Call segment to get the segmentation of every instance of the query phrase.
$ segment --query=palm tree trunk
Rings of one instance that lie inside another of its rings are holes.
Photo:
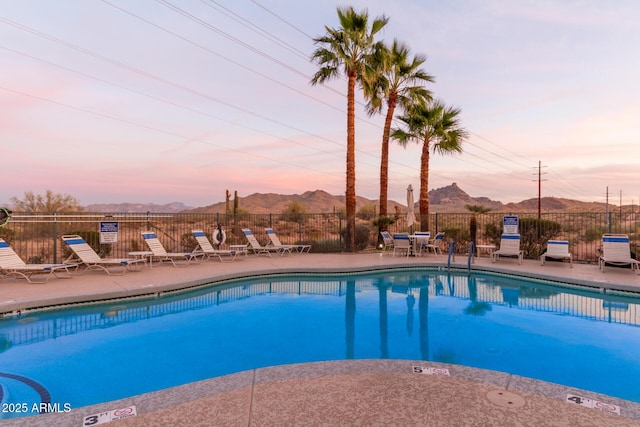
[[[389,96],[387,115],[386,113],[385,123],[383,131],[381,156],[380,177],[380,183],[379,212],[380,216],[386,216],[388,212],[387,208],[388,202],[388,173],[389,151],[389,146],[390,130],[396,105],[397,94],[393,93]]]
[[[426,138],[423,143],[421,159],[420,178],[420,198],[419,202],[420,218],[420,228],[424,231],[429,231],[429,207],[428,184],[429,169],[430,147],[430,141]]]
[[[356,76],[355,72],[350,71],[348,75],[348,100],[347,123],[347,144],[346,167],[346,192],[345,196],[346,212],[346,216],[345,243],[347,252],[355,252],[355,226],[356,204],[355,177],[355,90]]]

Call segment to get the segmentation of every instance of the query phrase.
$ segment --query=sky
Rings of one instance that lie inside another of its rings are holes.
[[[255,193],[299,194],[317,189],[341,196],[345,191],[346,116],[346,79],[336,79],[321,86],[309,84],[319,66],[311,61],[316,38],[339,26],[336,7],[353,6],[357,11],[367,10],[371,19],[384,15],[390,20],[377,39],[404,42],[413,53],[428,57],[422,68],[436,80],[426,87],[446,104],[461,109],[460,121],[469,134],[461,154],[430,156],[429,190],[455,184],[472,196],[513,203],[538,196],[538,178],[542,195],[589,201],[631,204],[640,202],[640,79],[640,3],[636,0],[420,0],[354,0],[350,2],[283,0],[84,0],[0,2],[0,134],[3,160],[0,205],[8,205],[12,197],[22,198],[27,191],[43,193],[47,190],[75,197],[81,204],[129,202],[156,203],[182,202],[194,208],[224,201],[226,189],[242,197]],[[373,200],[379,196],[380,149],[384,115],[368,116],[359,93],[356,108],[356,193]],[[410,143],[406,148],[390,143],[389,199],[403,202],[409,184],[418,190],[421,145]]]

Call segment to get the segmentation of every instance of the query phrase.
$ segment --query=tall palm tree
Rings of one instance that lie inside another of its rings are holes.
[[[357,13],[352,7],[344,8],[339,7],[337,11],[341,27],[337,28],[325,27],[327,34],[313,40],[318,47],[313,54],[311,58],[321,66],[311,80],[311,84],[315,85],[338,77],[344,74],[347,78],[347,135],[346,180],[346,250],[352,252],[356,250],[355,241],[355,225],[356,203],[355,180],[355,92],[356,82],[361,80],[366,64],[372,54],[376,43],[374,37],[388,23],[388,18],[383,16],[375,19],[369,28],[369,19],[367,10]]]
[[[380,191],[379,204],[380,216],[387,216],[389,143],[391,126],[396,107],[404,109],[413,104],[421,102],[428,102],[432,100],[431,92],[425,88],[423,84],[434,82],[434,77],[426,73],[421,69],[421,65],[426,61],[426,57],[422,55],[416,55],[410,59],[410,50],[406,45],[395,39],[390,47],[381,44],[372,57],[373,61],[368,68],[363,81],[363,86],[368,102],[367,107],[370,115],[381,112],[386,102],[387,108],[382,138],[380,174]]]
[[[462,152],[462,142],[469,136],[459,121],[460,108],[446,107],[439,99],[428,104],[418,103],[407,108],[406,113],[398,118],[407,129],[394,128],[391,136],[395,139],[404,147],[412,140],[422,145],[420,173],[420,193],[419,204],[421,229],[428,230],[429,209],[428,188],[429,162],[431,152],[444,155]]]

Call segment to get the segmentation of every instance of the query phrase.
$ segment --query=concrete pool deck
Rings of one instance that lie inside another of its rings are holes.
[[[139,415],[110,425],[144,426],[279,425],[510,425],[605,426],[640,425],[640,405],[619,399],[499,372],[429,362],[379,359],[323,362],[297,365],[285,365],[247,371],[89,407],[73,408],[72,412],[0,421],[1,426],[81,426],[85,416],[135,405]],[[363,253],[359,254],[309,254],[280,257],[250,256],[228,264],[212,260],[182,268],[165,265],[146,268],[141,272],[130,272],[123,276],[109,276],[101,272],[89,272],[71,279],[51,279],[47,284],[29,284],[22,280],[7,278],[0,279],[0,313],[9,313],[36,307],[160,293],[169,290],[239,276],[251,276],[269,272],[368,270],[399,266],[445,266],[447,257],[432,255],[414,258],[393,257],[388,253]],[[538,261],[527,260],[520,266],[515,259],[502,259],[493,264],[485,257],[476,259],[472,267],[479,270],[488,269],[592,285],[597,288],[640,292],[640,276],[628,269],[608,268],[604,274],[594,265],[575,264],[571,269],[567,263],[550,262],[541,267]],[[622,415],[605,413],[565,401],[568,393],[620,406]],[[414,372],[415,368],[448,368],[450,376],[425,375]],[[467,269],[466,256],[459,256],[453,267]]]

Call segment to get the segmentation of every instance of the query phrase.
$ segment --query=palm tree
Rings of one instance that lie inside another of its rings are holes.
[[[420,174],[420,192],[419,205],[421,229],[428,229],[429,210],[428,183],[430,153],[449,154],[462,152],[462,143],[467,137],[467,132],[461,125],[459,120],[460,108],[446,107],[442,101],[437,100],[427,104],[417,103],[407,108],[406,113],[398,118],[405,125],[406,129],[394,129],[391,136],[405,148],[409,141],[413,140],[417,143],[422,143],[422,148]]]
[[[369,29],[369,19],[367,10],[357,13],[352,7],[344,8],[339,7],[337,11],[340,23],[340,28],[333,28],[325,27],[327,34],[313,40],[318,47],[312,55],[312,59],[319,64],[320,68],[311,80],[312,86],[346,74],[348,83],[347,96],[347,144],[346,167],[346,191],[345,195],[346,203],[346,250],[352,252],[356,250],[355,243],[356,194],[355,189],[355,90],[356,82],[361,80],[367,62],[371,56],[375,46],[374,37],[388,23],[388,18],[383,16],[375,19]]]
[[[430,91],[424,88],[423,84],[434,82],[434,78],[423,71],[420,67],[426,60],[425,56],[419,54],[410,59],[410,52],[407,46],[395,39],[390,47],[381,44],[372,57],[373,60],[363,81],[365,95],[369,100],[367,107],[370,115],[381,112],[386,101],[387,108],[382,139],[380,174],[380,185],[379,210],[380,216],[387,216],[388,190],[388,172],[389,142],[392,120],[397,106],[404,109],[413,104],[420,102],[430,102],[432,98]]]

